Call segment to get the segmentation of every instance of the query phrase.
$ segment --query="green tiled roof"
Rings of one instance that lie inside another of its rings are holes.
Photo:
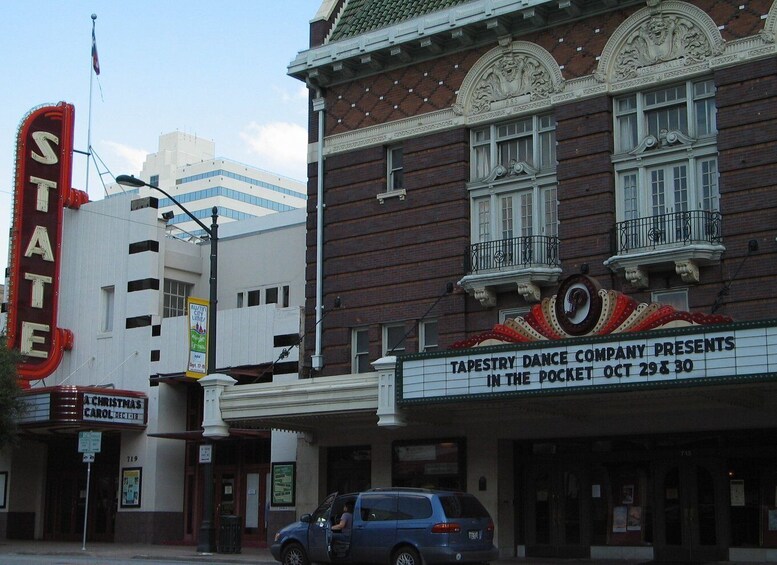
[[[333,41],[358,35],[372,30],[381,28],[436,11],[464,3],[471,0],[347,0],[347,4],[335,28],[330,40]]]

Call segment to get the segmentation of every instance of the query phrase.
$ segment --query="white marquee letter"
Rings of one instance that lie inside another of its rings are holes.
[[[29,181],[37,185],[36,211],[48,212],[48,203],[49,189],[57,189],[57,182],[31,176]]]
[[[25,279],[32,281],[31,302],[31,306],[35,308],[43,308],[43,302],[44,284],[49,284],[53,281],[51,277],[29,273],[25,273]]]
[[[36,331],[49,332],[49,325],[29,322],[22,322],[21,334],[20,353],[25,356],[41,358],[48,358],[48,352],[33,349],[35,343],[43,343],[46,338],[34,335]]]
[[[58,163],[58,158],[56,153],[49,142],[50,141],[57,145],[59,141],[58,137],[49,132],[43,131],[32,132],[33,141],[35,141],[42,154],[38,154],[33,150],[31,150],[31,158],[39,163],[47,165],[52,165]]]
[[[54,257],[46,228],[43,226],[36,226],[32,237],[25,253],[25,257],[30,257],[35,254],[40,255],[43,260],[54,262]]]

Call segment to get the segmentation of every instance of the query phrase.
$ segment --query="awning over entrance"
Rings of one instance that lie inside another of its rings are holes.
[[[203,439],[203,431],[201,430],[195,430],[175,432],[164,432],[148,433],[147,436],[157,438],[182,440],[191,441],[197,441]],[[270,438],[271,432],[268,430],[229,428],[229,438]]]
[[[385,358],[375,362],[376,372],[298,380],[287,383],[233,386],[223,392],[220,404],[223,419],[234,426],[313,432],[324,427],[344,430],[351,426],[424,426],[466,422],[484,430],[508,429],[512,437],[529,437],[693,431],[774,427],[773,407],[777,398],[777,321],[765,321],[760,323],[699,325],[650,331],[469,348]]]
[[[365,373],[361,374],[295,380],[284,383],[263,383],[234,386],[225,390],[220,397],[221,416],[225,422],[242,427],[268,428],[293,431],[311,431],[327,420],[348,418],[349,423],[357,420],[373,425],[377,424],[378,394],[378,373]]]

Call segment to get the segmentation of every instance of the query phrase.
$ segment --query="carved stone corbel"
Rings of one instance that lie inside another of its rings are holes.
[[[675,272],[682,278],[683,282],[690,283],[699,283],[699,269],[693,260],[683,260],[681,261],[675,261]]]
[[[520,282],[516,284],[518,293],[528,302],[532,303],[536,303],[540,302],[541,297],[541,293],[540,289],[536,284],[529,282]]]
[[[637,288],[647,288],[649,285],[649,278],[647,272],[643,269],[639,267],[627,267],[625,270],[625,278],[631,285]]]
[[[492,289],[485,287],[473,288],[473,295],[480,303],[484,307],[490,308],[496,306],[496,293]]]

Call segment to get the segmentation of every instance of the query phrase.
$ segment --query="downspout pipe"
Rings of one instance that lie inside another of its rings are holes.
[[[320,371],[324,366],[322,350],[322,326],[321,322],[323,315],[323,269],[324,217],[324,146],[325,112],[325,101],[322,89],[312,84],[308,78],[308,87],[315,89],[315,97],[313,101],[313,111],[318,113],[317,173],[316,234],[316,304],[315,309],[316,315],[315,330],[315,350],[311,360],[313,370]]]

